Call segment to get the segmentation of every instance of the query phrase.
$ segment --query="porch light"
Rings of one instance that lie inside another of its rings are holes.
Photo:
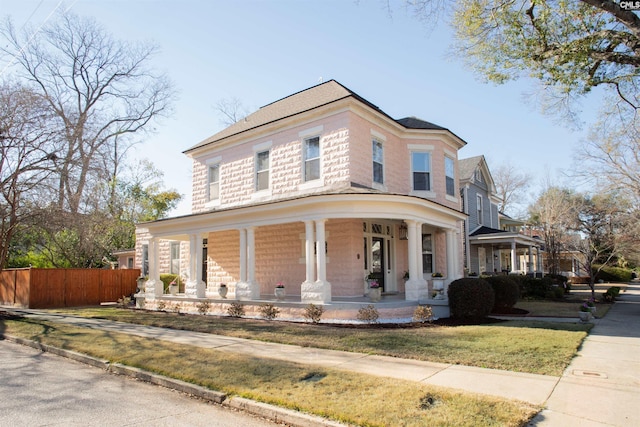
[[[399,230],[399,239],[402,240],[408,240],[408,229],[406,225],[404,223],[400,225]]]

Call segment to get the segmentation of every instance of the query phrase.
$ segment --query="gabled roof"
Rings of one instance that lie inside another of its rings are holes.
[[[426,121],[421,120],[414,117],[409,117],[398,120],[394,120],[375,105],[334,80],[330,80],[286,97],[266,105],[250,115],[188,149],[183,152],[188,153],[196,149],[216,142],[237,134],[253,129],[342,100],[351,97],[366,105],[380,114],[408,129],[426,129],[447,131],[460,141],[463,146],[467,143],[447,129]]]
[[[480,163],[484,159],[482,155],[464,159],[459,159],[458,164],[459,174],[460,180],[471,180],[474,176],[475,171]]]
[[[496,234],[494,235],[503,234],[513,234],[512,232],[496,229],[484,226],[481,226],[469,234],[469,236],[476,236],[481,235]]]

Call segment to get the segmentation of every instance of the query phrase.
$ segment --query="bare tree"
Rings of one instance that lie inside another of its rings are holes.
[[[234,97],[235,98],[226,98],[218,101],[214,108],[220,115],[220,122],[226,126],[229,126],[241,120],[249,114],[248,108],[244,106],[240,100]]]
[[[48,111],[46,102],[39,96],[29,90],[16,85],[2,84],[0,88],[0,270],[4,267],[7,259],[10,243],[18,228],[38,212],[36,199],[37,189],[54,170],[56,157],[56,148],[51,127],[51,117]]]
[[[529,221],[533,227],[537,228],[542,235],[545,243],[545,259],[548,269],[551,274],[558,274],[560,267],[560,255],[562,251],[566,250],[567,244],[566,240],[570,237],[567,233],[571,219],[576,211],[573,194],[572,190],[552,186],[548,186],[537,199],[536,202],[529,207],[530,217]]]
[[[156,51],[154,46],[117,41],[91,18],[82,18],[70,13],[65,13],[38,33],[28,29],[22,34],[17,34],[9,18],[0,28],[0,34],[5,40],[0,46],[0,52],[10,59],[16,76],[26,83],[45,100],[58,121],[64,145],[59,153],[57,196],[57,207],[75,214],[82,210],[83,198],[93,184],[109,176],[112,168],[105,170],[103,160],[113,154],[116,141],[118,145],[116,152],[122,152],[138,141],[133,138],[144,133],[155,118],[168,112],[173,96],[171,85],[166,76],[152,72],[147,65]]]
[[[514,165],[509,163],[501,165],[492,170],[492,176],[495,182],[497,195],[500,201],[499,208],[501,212],[509,213],[513,209],[513,205],[521,202],[525,199],[526,193],[530,185],[532,178],[531,174],[524,172],[518,170]]]

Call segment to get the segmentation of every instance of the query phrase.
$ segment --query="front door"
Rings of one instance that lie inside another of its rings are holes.
[[[385,284],[384,280],[385,276],[385,239],[382,237],[372,237],[372,253],[371,272],[380,285],[383,292],[385,289]]]

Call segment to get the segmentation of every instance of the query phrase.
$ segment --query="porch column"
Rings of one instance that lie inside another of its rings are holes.
[[[448,229],[445,231],[446,235],[446,266],[447,270],[446,283],[447,286],[453,281],[459,278],[457,266],[458,264],[458,250],[456,238],[456,231],[453,229]],[[446,288],[445,290],[445,296],[446,294]]]
[[[528,250],[528,273],[532,273],[534,272],[533,265],[533,255],[532,251],[533,247],[529,245]]]
[[[408,251],[409,279],[405,284],[405,299],[414,301],[428,298],[428,287],[427,282],[423,277],[422,268],[418,269],[422,263],[421,235],[422,223],[412,220],[404,220],[408,227]]]
[[[148,246],[149,279],[145,284],[145,295],[149,300],[163,295],[164,287],[163,283],[160,279],[159,270],[159,259],[158,240],[156,237],[152,237],[149,241]]]
[[[516,252],[516,243],[512,241],[511,246],[511,253],[510,251],[511,259],[511,272],[514,273],[519,271],[519,266],[516,265],[517,261]]]
[[[542,273],[542,264],[540,248],[538,247],[536,247],[536,272],[538,273]]]
[[[190,235],[190,246],[189,269],[189,277],[185,285],[185,293],[187,297],[205,298],[206,291],[204,282],[201,280],[202,274],[202,244],[203,240],[201,235],[198,233]]]
[[[237,300],[251,300],[258,299],[260,295],[259,285],[255,283],[255,265],[254,230],[253,226],[245,229],[240,229],[240,281],[236,283],[236,287],[235,296]]]
[[[331,285],[326,279],[326,255],[325,250],[326,246],[325,225],[326,219],[315,220],[315,243],[314,240],[314,221],[305,221],[306,252],[307,270],[312,276],[307,275],[306,281],[301,285],[301,301],[307,303],[314,303],[321,304],[331,302]],[[314,264],[313,249],[315,246],[315,261],[317,265],[317,280],[313,281]]]

